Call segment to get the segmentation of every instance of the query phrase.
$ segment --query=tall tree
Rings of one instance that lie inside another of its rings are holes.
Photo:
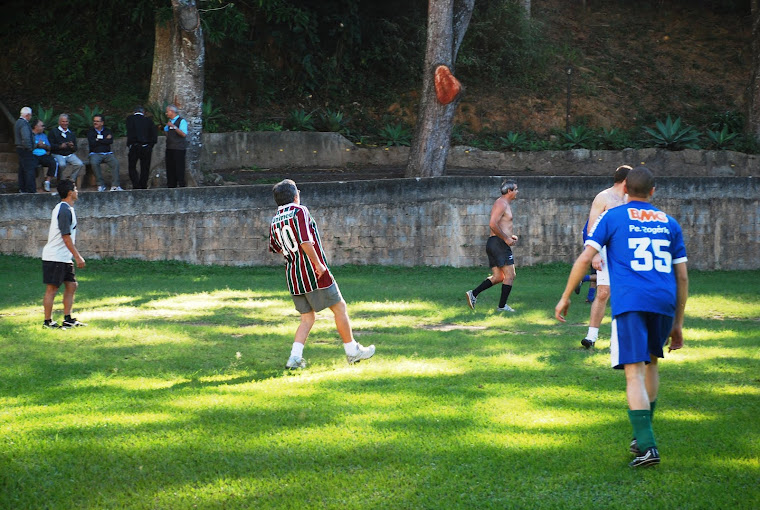
[[[181,115],[188,123],[189,131],[186,138],[188,145],[186,158],[189,184],[198,185],[204,183],[200,165],[202,122],[202,104],[204,92],[205,50],[200,16],[195,0],[171,0],[172,16],[168,21],[157,20],[155,30],[154,58],[149,97],[149,102],[161,104],[174,104],[181,110]]]
[[[442,65],[447,67],[453,72],[459,48],[471,18],[475,0],[429,0],[426,50],[424,64],[423,86],[414,137],[406,170],[407,177],[426,176],[440,176],[445,174],[445,166],[450,147],[450,138],[454,116],[459,101],[458,97],[448,104],[442,104],[438,99],[435,88],[435,69]]]
[[[751,0],[752,38],[751,49],[752,47],[752,72],[748,89],[747,114],[748,131],[760,142],[760,0]]]

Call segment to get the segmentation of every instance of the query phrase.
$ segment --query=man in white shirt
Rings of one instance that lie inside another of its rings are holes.
[[[75,184],[70,180],[63,180],[58,183],[57,189],[62,201],[53,209],[47,243],[42,251],[43,281],[46,285],[46,290],[43,301],[44,313],[44,328],[60,328],[64,329],[86,325],[71,317],[71,311],[78,284],[76,280],[72,255],[78,268],[85,268],[85,261],[75,246],[77,221],[73,206],[78,198],[78,191]],[[64,283],[63,304],[65,318],[61,325],[52,320],[53,303],[60,285]]]

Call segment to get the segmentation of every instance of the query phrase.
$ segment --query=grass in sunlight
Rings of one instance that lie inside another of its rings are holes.
[[[41,265],[38,259],[0,257],[0,436],[0,508],[102,509],[267,508],[758,508],[760,497],[760,272],[692,272],[684,349],[666,355],[654,426],[663,461],[657,468],[636,472],[627,467],[630,435],[622,373],[609,368],[609,317],[605,318],[595,351],[581,348],[590,306],[575,296],[567,324],[559,324],[551,316],[570,267],[562,264],[520,269],[509,303],[518,311],[508,315],[497,313],[498,290],[484,292],[474,313],[465,305],[464,292],[484,279],[486,269],[363,267],[333,267],[347,303],[358,342],[378,346],[374,359],[348,367],[330,312],[320,312],[305,351],[308,368],[292,374],[283,369],[299,319],[286,290],[282,268],[241,268],[194,266],[175,262],[92,261],[76,275],[80,283],[74,315],[90,326],[68,331],[43,331]],[[54,317],[61,318],[60,295]]]

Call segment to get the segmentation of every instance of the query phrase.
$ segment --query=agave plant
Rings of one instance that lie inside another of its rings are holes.
[[[387,124],[382,128],[378,134],[379,138],[384,142],[386,146],[411,146],[411,131],[399,123],[397,124]]]
[[[300,110],[295,110],[290,113],[287,119],[286,124],[290,130],[297,131],[315,131],[316,129],[313,122],[313,117],[311,113],[307,113],[302,109]]]
[[[647,141],[656,147],[663,148],[674,151],[686,149],[699,149],[699,131],[690,126],[683,126],[680,117],[673,120],[669,115],[664,123],[658,119],[656,122],[656,130],[645,126],[643,130],[653,138]]]
[[[572,126],[568,132],[562,133],[562,135],[565,141],[561,146],[565,149],[592,149],[596,148],[596,144],[597,136],[593,130],[583,125]]]
[[[510,131],[503,137],[498,137],[501,142],[501,147],[505,149],[513,152],[522,151],[526,149],[528,142],[526,135],[523,133],[518,133]]]
[[[715,131],[708,129],[706,133],[712,149],[722,150],[726,149],[733,145],[734,141],[739,135],[739,133],[731,132],[730,133],[728,125],[724,125],[721,131]]]
[[[209,97],[207,100],[201,103],[203,130],[209,132],[219,132],[219,120],[225,118],[220,108],[213,105],[213,100]]]
[[[153,120],[156,125],[160,127],[159,132],[163,133],[162,127],[165,125],[168,120],[165,112],[167,107],[169,103],[165,101],[162,103],[155,102],[145,107],[146,111]]]
[[[92,107],[85,105],[81,113],[70,114],[70,128],[78,137],[82,137],[92,125],[92,119],[94,115],[102,114],[100,107],[96,105]]]
[[[54,127],[57,123],[57,119],[54,114],[53,108],[45,109],[41,104],[36,107],[37,119],[42,121],[46,128],[50,128]]]
[[[342,112],[328,109],[326,111],[320,114],[320,123],[324,131],[329,132],[342,133],[346,131],[346,121]]]

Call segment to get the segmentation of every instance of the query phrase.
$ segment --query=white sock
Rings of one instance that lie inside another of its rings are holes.
[[[295,356],[302,357],[304,348],[304,344],[299,343],[294,341],[291,352],[291,356]]]
[[[589,327],[588,332],[585,338],[594,342],[598,339],[599,328],[593,327]]]
[[[351,356],[355,355],[358,351],[358,344],[355,340],[351,340],[353,341],[347,343],[343,343],[344,348],[347,355]]]

